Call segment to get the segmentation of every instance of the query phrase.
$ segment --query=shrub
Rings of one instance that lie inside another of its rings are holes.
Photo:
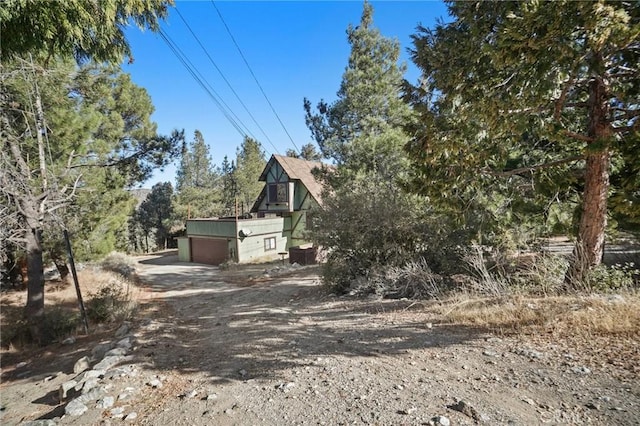
[[[104,258],[100,264],[101,268],[107,271],[114,272],[128,279],[134,278],[135,272],[135,263],[134,259],[129,256],[125,254],[116,252],[112,252],[105,258]]]
[[[626,263],[624,264],[616,264],[609,266],[602,264],[597,266],[588,272],[583,283],[585,290],[599,292],[604,292],[626,290],[630,290],[635,287],[634,276],[638,274],[638,271],[633,263]]]
[[[95,293],[91,294],[86,306],[87,315],[90,320],[95,323],[112,322],[117,322],[130,319],[135,309],[135,303],[132,301],[129,293],[121,283],[113,282],[103,286]]]
[[[44,318],[41,324],[42,341],[40,343],[43,345],[62,340],[75,332],[80,323],[80,316],[79,312],[61,307],[57,306],[48,308],[45,312]]]

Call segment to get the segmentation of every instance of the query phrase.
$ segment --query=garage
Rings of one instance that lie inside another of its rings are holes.
[[[190,246],[191,260],[192,262],[215,265],[219,265],[227,260],[229,256],[228,247],[228,243],[226,239],[200,238],[192,238],[190,240]]]

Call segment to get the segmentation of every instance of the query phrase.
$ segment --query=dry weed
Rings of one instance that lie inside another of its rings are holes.
[[[507,334],[514,333],[534,334],[543,332],[561,336],[580,334],[586,336],[607,335],[640,336],[640,296],[633,294],[627,294],[623,296],[598,296],[580,297],[574,296],[535,298],[515,296],[502,298],[468,299],[453,300],[440,307],[444,320],[456,324],[474,325]]]

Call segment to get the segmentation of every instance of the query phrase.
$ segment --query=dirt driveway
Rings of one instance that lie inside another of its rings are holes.
[[[114,407],[106,410],[93,409],[83,416],[55,419],[58,424],[87,424],[212,425],[365,424],[378,425],[467,424],[640,424],[640,387],[636,377],[561,342],[519,336],[513,337],[495,336],[473,328],[449,325],[441,321],[428,304],[417,304],[407,301],[357,300],[329,295],[320,287],[316,268],[264,272],[264,264],[227,272],[203,265],[181,263],[173,256],[141,258],[137,272],[145,286],[140,319],[132,326],[137,342],[133,364],[136,373],[113,381],[112,393],[118,396]],[[38,392],[46,392],[46,384],[41,384]],[[10,425],[12,417],[3,418]]]

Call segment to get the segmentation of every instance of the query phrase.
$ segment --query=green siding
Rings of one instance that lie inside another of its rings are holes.
[[[238,251],[240,263],[253,261],[277,259],[280,257],[277,252],[286,251],[288,243],[288,237],[283,233],[284,219],[283,217],[272,218],[241,220],[238,223],[239,230],[245,230],[250,234],[246,237],[238,239]],[[276,250],[265,251],[265,238],[276,238]]]
[[[178,257],[179,261],[184,262],[191,262],[190,249],[189,238],[185,237],[180,237],[177,239],[178,245]]]
[[[216,220],[212,219],[213,220],[191,220],[187,221],[187,235],[191,237],[196,236],[208,236],[230,238],[236,238],[236,224],[234,219],[220,219]]]

